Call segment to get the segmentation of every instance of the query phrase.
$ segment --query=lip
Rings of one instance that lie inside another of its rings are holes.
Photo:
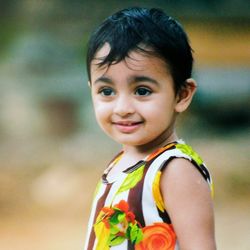
[[[113,124],[120,132],[125,133],[131,133],[135,131],[140,127],[143,122],[129,121],[116,121],[118,122],[113,122]]]

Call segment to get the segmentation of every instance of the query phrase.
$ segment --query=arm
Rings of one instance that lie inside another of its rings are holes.
[[[175,230],[180,247],[181,250],[215,250],[216,246],[214,232],[214,219],[213,206],[209,186],[202,176],[192,164],[192,163],[185,159],[173,159],[168,165],[168,167],[163,171],[160,184],[162,194],[165,206],[168,212]]]

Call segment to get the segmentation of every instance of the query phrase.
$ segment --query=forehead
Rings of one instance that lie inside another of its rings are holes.
[[[105,43],[97,52],[91,63],[91,75],[99,71],[107,71],[110,66],[111,68],[113,64],[114,65],[121,63],[125,63],[128,68],[135,71],[140,71],[153,69],[157,71],[161,71],[161,73],[170,74],[170,72],[168,64],[162,59],[156,55],[157,54],[153,52],[153,49],[142,45],[140,45],[139,49],[132,50],[125,59],[120,62],[113,62],[112,61],[110,65],[104,65],[100,66],[100,65],[109,54],[111,49],[109,44]]]
[[[111,49],[109,44],[107,43],[106,43],[98,50],[97,51],[94,58],[93,59],[92,63],[97,60],[97,61],[100,60],[104,59],[109,53]]]

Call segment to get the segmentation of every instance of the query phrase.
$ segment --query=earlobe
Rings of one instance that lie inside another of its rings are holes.
[[[91,89],[91,83],[92,82],[88,81],[88,85]]]
[[[178,113],[180,113],[186,110],[189,106],[196,91],[197,85],[194,79],[190,78],[185,81],[185,86],[181,89],[180,90],[177,97],[177,102],[175,107],[175,111]]]

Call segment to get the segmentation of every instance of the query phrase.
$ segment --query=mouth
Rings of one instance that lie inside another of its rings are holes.
[[[131,133],[137,130],[143,122],[142,121],[136,122],[138,121],[116,121],[118,122],[113,122],[113,124],[120,132],[125,133]]]
[[[113,124],[123,126],[132,126],[137,125],[142,123],[140,120],[139,122],[133,121],[116,121],[118,122],[113,122]]]

